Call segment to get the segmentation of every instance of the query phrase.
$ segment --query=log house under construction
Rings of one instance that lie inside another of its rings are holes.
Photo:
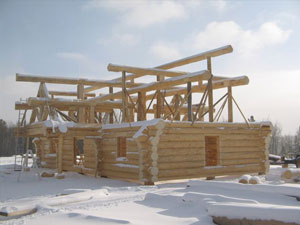
[[[16,134],[32,137],[38,158],[43,167],[57,169],[58,174],[64,171],[74,171],[90,175],[134,181],[145,184],[153,184],[158,181],[178,179],[205,177],[211,178],[224,175],[252,173],[264,173],[269,169],[268,158],[268,143],[271,127],[271,123],[249,123],[240,109],[233,95],[233,87],[247,85],[249,81],[248,77],[244,76],[230,78],[214,75],[212,71],[212,58],[233,52],[233,48],[229,45],[185,58],[152,68],[145,68],[108,64],[108,71],[120,72],[120,78],[109,80],[95,80],[37,76],[16,74],[16,81],[23,82],[36,82],[40,84],[37,93],[37,97],[28,97],[25,102],[16,102],[15,109],[24,111],[23,116],[19,118],[19,128]],[[202,70],[194,72],[177,71],[170,69],[205,60],[208,66]],[[50,83],[64,85],[75,85],[77,90],[72,92],[48,90],[46,85]],[[245,120],[244,124],[233,122],[233,109],[235,105]],[[156,81],[149,83],[136,83],[136,79],[149,75],[155,77]],[[219,99],[214,99],[214,93],[216,89],[224,90],[225,94]],[[197,105],[192,103],[192,98],[195,93],[201,94],[200,101]],[[225,107],[227,112],[226,122],[219,122],[222,113]],[[30,119],[26,124],[26,112],[31,112]],[[107,88],[109,93],[95,94]],[[57,98],[61,96],[67,96],[67,98]]]

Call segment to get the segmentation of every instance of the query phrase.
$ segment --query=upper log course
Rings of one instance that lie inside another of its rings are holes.
[[[71,78],[51,77],[36,76],[30,75],[26,75],[17,73],[16,76],[16,81],[31,82],[41,82],[48,83],[61,84],[76,85],[80,84],[85,85],[89,85],[105,87],[122,87],[122,83],[121,82],[117,82],[110,80],[98,80],[78,79]],[[137,83],[127,82],[126,85],[128,87],[135,87],[140,85],[142,84]]]
[[[75,96],[73,97],[77,96],[77,92],[73,92],[59,91],[49,91],[49,95],[58,96]],[[95,93],[85,93],[85,97],[94,97],[96,96]]]
[[[223,88],[236,86],[247,85],[249,82],[249,78],[246,76],[239,76],[241,77],[230,78],[226,79],[214,80],[212,82],[213,89],[219,89]],[[179,87],[181,88],[167,90],[164,92],[164,96],[166,97],[175,95],[176,94],[185,94],[186,92],[186,88],[184,87]],[[204,92],[206,88],[206,84],[204,85],[196,85],[192,86],[192,93],[202,93]],[[146,96],[147,101],[148,100],[152,99],[152,98],[154,94],[150,94]]]
[[[142,76],[147,75],[156,75],[160,76],[173,77],[180,76],[186,74],[188,74],[188,72],[187,72],[167,71],[167,70],[152,68],[144,68],[128,66],[112,64],[109,64],[107,68],[109,70],[107,71],[120,72],[125,71],[131,73],[135,73],[133,74]],[[136,76],[135,78],[137,78]]]
[[[29,97],[27,103],[28,101],[28,106],[34,107],[44,105],[55,106],[53,107],[68,106],[87,107],[92,105],[95,106],[99,107],[100,106],[107,108],[112,108],[110,109],[117,108],[122,108],[122,102],[118,101],[106,101],[90,103],[83,100],[72,100],[52,99],[41,98],[33,97]],[[131,105],[128,106],[131,107]]]
[[[129,94],[133,94],[139,92],[146,92],[156,90],[163,89],[167,87],[179,85],[184,84],[187,82],[193,82],[201,80],[205,80],[209,79],[210,75],[211,74],[207,71],[205,70],[197,72],[188,74],[176,77],[167,79],[159,82],[153,82],[149,84],[140,85],[140,86],[128,89],[127,88],[127,93]],[[87,102],[102,101],[104,101],[110,99],[121,99],[122,97],[122,91],[120,91],[115,93],[88,99]]]
[[[188,57],[184,58],[168,63],[155,67],[153,68],[156,69],[160,69],[165,70],[181,66],[196,62],[204,60],[208,58],[209,57],[214,57],[229,53],[230,53],[234,50],[233,49],[231,45],[227,45],[227,46],[222,47],[208,51],[198,54]],[[126,80],[131,80],[140,77],[140,75],[135,74],[131,74],[126,76]],[[121,78],[117,78],[112,81],[121,81]]]

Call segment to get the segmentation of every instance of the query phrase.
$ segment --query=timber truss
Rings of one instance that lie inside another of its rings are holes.
[[[232,87],[249,84],[249,80],[247,76],[233,77],[233,78],[214,75],[212,72],[211,58],[233,52],[233,48],[229,45],[223,47],[164,64],[153,68],[144,68],[111,64],[107,67],[108,71],[120,72],[122,76],[112,80],[100,80],[78,79],[55,77],[50,77],[16,74],[16,81],[29,82],[39,82],[40,84],[36,97],[29,97],[26,102],[16,102],[15,107],[16,110],[32,110],[31,114],[29,124],[44,121],[49,119],[56,120],[59,118],[66,121],[72,121],[78,123],[112,123],[142,121],[150,117],[167,119],[173,121],[187,120],[193,123],[198,120],[203,121],[206,114],[209,122],[214,122],[219,120],[224,108],[227,104],[228,118],[228,122],[233,122],[233,103],[241,111],[232,94]],[[171,69],[204,60],[207,62],[207,69],[194,72],[175,71]],[[50,84],[75,85],[78,90],[72,92],[62,91],[48,91],[46,84]],[[156,77],[156,82],[146,83],[138,83],[134,81],[137,79],[148,75]],[[213,89],[225,89],[226,93],[221,98],[214,102]],[[193,93],[198,93],[202,94],[199,104],[192,104],[192,97]],[[96,92],[104,92],[108,87],[109,93],[96,95]],[[58,96],[68,96],[68,98],[58,98]],[[242,114],[246,123],[247,121],[243,114]],[[217,111],[217,104],[219,107]]]

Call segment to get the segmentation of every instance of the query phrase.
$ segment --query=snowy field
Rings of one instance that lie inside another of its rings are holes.
[[[202,225],[214,224],[211,216],[225,216],[229,218],[240,218],[274,220],[300,224],[300,203],[295,196],[300,196],[300,183],[287,183],[279,179],[283,169],[279,166],[272,166],[269,174],[258,177],[261,183],[255,185],[238,183],[238,177],[224,177],[209,181],[198,179],[161,183],[155,186],[143,186],[127,182],[102,178],[87,177],[76,173],[65,173],[65,179],[59,180],[53,177],[49,178],[42,178],[38,175],[43,171],[51,171],[43,169],[33,169],[29,172],[14,172],[13,167],[14,157],[7,158],[0,158],[0,210],[8,212],[37,208],[37,212],[30,215],[8,220],[6,216],[0,216],[0,224],[30,224],[34,225],[73,224],[137,224],[161,224],[165,225],[184,224]]]

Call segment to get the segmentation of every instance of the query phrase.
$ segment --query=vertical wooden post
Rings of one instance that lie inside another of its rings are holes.
[[[122,121],[123,123],[127,121],[127,100],[128,96],[127,98],[126,87],[126,72],[124,71],[122,71]]]
[[[85,108],[83,107],[79,107],[78,114],[78,122],[81,123],[85,123]],[[82,84],[78,84],[77,89],[77,98],[83,100],[84,98],[84,85]]]
[[[175,108],[174,112],[177,112],[178,111],[177,115],[174,117],[174,120],[180,121],[180,112],[179,108],[180,104],[180,98],[179,94],[176,94],[174,97],[174,110]]]
[[[213,75],[212,75],[211,58],[212,57],[207,57],[207,69],[211,74],[210,80],[209,78],[207,85],[208,85],[208,97],[209,113],[209,122],[213,122],[213,94],[212,79]]]
[[[155,118],[161,118],[161,115],[163,114],[162,110],[163,112],[162,106],[163,102],[161,90],[157,90],[157,105],[155,114]],[[164,77],[158,76],[157,75],[157,80],[158,82],[164,80]]]
[[[192,90],[191,83],[192,82],[187,82],[187,94],[189,94],[188,97],[188,102],[187,100],[188,104],[188,121],[192,121],[192,95],[191,88]]]
[[[58,173],[62,173],[62,169],[63,153],[63,135],[60,135],[58,138],[58,146],[57,159],[58,165],[57,169]]]
[[[90,107],[90,114],[89,118],[90,116],[89,120],[90,118],[89,122],[91,123],[95,123],[95,107],[96,106],[92,105]]]
[[[233,111],[232,96],[232,88],[230,85],[228,88],[228,122],[233,122]]]
[[[146,120],[146,113],[145,115],[146,109],[146,97],[144,92],[138,92],[138,96],[137,105],[138,109],[136,110],[138,110],[137,115],[137,120],[140,121]]]
[[[112,111],[109,115],[109,123],[112,124],[113,124],[113,119],[114,121],[113,115],[114,117],[114,112]],[[109,87],[109,93],[112,94],[113,92],[113,87]],[[113,99],[109,99],[112,101],[113,101]]]

